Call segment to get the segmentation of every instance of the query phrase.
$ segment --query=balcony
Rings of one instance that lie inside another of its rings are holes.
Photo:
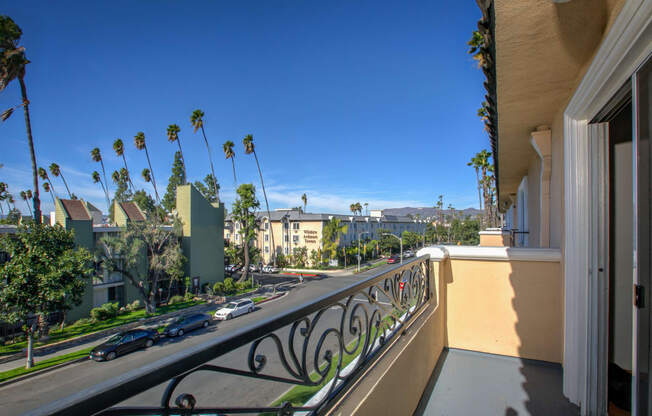
[[[336,415],[541,414],[577,414],[579,410],[565,399],[561,392],[563,338],[562,291],[559,250],[486,247],[432,247],[421,250],[420,256],[362,279],[358,282],[278,315],[213,339],[43,407],[32,414],[174,415],[179,414],[274,414],[285,415],[332,414]],[[220,383],[235,383],[254,379],[260,387],[244,390],[239,397],[220,395]],[[258,391],[271,392],[280,398],[272,402],[257,400]]]

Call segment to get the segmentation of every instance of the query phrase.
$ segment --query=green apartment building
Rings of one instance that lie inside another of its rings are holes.
[[[224,280],[224,242],[223,238],[224,212],[223,203],[209,203],[193,185],[182,185],[177,188],[177,213],[183,224],[182,245],[183,253],[187,260],[185,268],[186,276],[190,277],[193,288],[199,288],[205,283],[212,285],[216,282]],[[115,236],[122,232],[129,222],[145,221],[146,216],[135,202],[114,202],[114,223],[110,224],[105,223],[101,211],[90,203],[82,200],[57,199],[53,222],[69,230],[73,230],[78,245],[94,253],[101,238],[105,236]],[[98,267],[97,274],[88,284],[88,288],[84,295],[82,304],[67,313],[67,320],[72,321],[89,316],[90,310],[107,302],[118,302],[121,306],[140,298],[137,289],[119,273],[110,273]],[[142,269],[146,268],[147,257],[143,256]],[[171,227],[166,224],[161,227]]]

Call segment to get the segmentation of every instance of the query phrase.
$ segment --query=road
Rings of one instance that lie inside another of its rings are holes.
[[[110,362],[99,362],[88,361],[75,364],[4,387],[0,391],[0,402],[2,406],[2,414],[21,414],[77,392],[101,382],[209,340],[217,334],[223,335],[235,329],[252,324],[259,320],[270,317],[351,284],[379,270],[353,275],[320,278],[309,280],[295,287],[284,297],[264,304],[253,313],[188,333],[182,338],[163,339],[153,347],[124,356]],[[232,398],[238,401],[223,404],[267,405],[288,389],[291,385],[222,374],[202,372],[194,375],[183,381],[176,392],[193,393],[201,405],[217,404],[216,399]],[[214,363],[235,368],[246,369],[247,346],[216,359]],[[158,404],[163,386],[159,386],[130,399],[127,403],[134,405]],[[269,360],[266,368],[276,375],[284,375],[279,364],[278,355],[271,350],[271,345],[263,344],[260,351],[267,354]],[[322,318],[323,326],[339,325],[340,314],[335,310],[329,311]],[[284,328],[277,333],[286,341],[288,328]]]

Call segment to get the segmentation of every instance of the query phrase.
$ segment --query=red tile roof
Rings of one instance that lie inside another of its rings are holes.
[[[145,219],[135,202],[121,202],[120,205],[126,214],[129,219],[133,221],[144,221]]]
[[[81,200],[76,200],[60,199],[61,202],[69,216],[73,220],[89,220],[91,219],[83,204]]]

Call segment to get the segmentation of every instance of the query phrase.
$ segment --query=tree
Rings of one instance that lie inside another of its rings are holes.
[[[50,172],[56,177],[62,176],[61,177],[64,184],[70,199],[73,199],[73,195],[71,193],[64,176],[58,164],[54,163],[51,163],[49,167]]]
[[[310,262],[312,267],[317,267],[321,262],[321,257],[318,251],[314,249],[312,249],[310,253]]]
[[[295,267],[299,267],[301,268],[306,267],[307,259],[308,261],[308,256],[307,247],[297,247],[293,249],[293,258]]]
[[[172,143],[177,142],[179,149],[180,157],[181,159],[181,163],[183,167],[183,180],[182,184],[186,184],[187,179],[187,175],[185,163],[185,159],[184,159],[178,134],[180,130],[179,126],[175,124],[170,124],[167,129],[167,133],[168,141]],[[176,153],[175,156],[176,158]]]
[[[197,181],[194,182],[194,185],[207,200],[212,203],[218,201],[218,197],[216,193],[215,194],[215,189],[219,190],[220,187],[216,179],[212,174],[208,174],[204,179],[204,183]]]
[[[119,138],[117,138],[114,142],[113,144],[113,148],[117,156],[121,157],[123,159],[124,167],[127,172],[129,172],[124,152],[124,146],[123,141]],[[129,184],[132,191],[132,193],[135,189],[135,188],[131,180],[129,174]]]
[[[413,249],[416,248],[421,241],[421,235],[415,232],[407,231],[408,230],[404,231],[403,232],[401,236],[403,240],[403,243],[404,247],[408,247]]]
[[[238,196],[234,202],[231,215],[234,222],[240,224],[240,228],[238,231],[242,237],[244,254],[244,262],[239,282],[246,281],[250,262],[249,249],[249,243],[256,238],[259,227],[258,219],[256,215],[256,210],[260,207],[260,203],[257,199],[255,193],[255,187],[251,184],[241,184],[236,191]]]
[[[225,154],[225,158],[227,159],[231,159],[232,163],[233,170],[234,184],[237,184],[236,174],[234,161],[235,157],[235,153],[233,149],[234,144],[232,141],[228,140],[223,144],[223,150]]]
[[[161,203],[168,212],[173,212],[176,208],[176,192],[177,186],[185,184],[185,178],[183,162],[180,151],[175,151],[174,160],[172,167],[172,172],[168,182],[167,189]]]
[[[133,196],[133,200],[138,204],[139,208],[149,216],[153,213],[156,212],[157,208],[154,199],[146,191],[141,189],[135,192]]]
[[[334,259],[336,257],[338,248],[340,243],[340,236],[348,231],[348,226],[342,223],[340,219],[333,216],[329,221],[324,224],[322,242],[324,253],[328,253],[330,259]]]
[[[472,157],[471,161],[467,163],[467,166],[472,166],[474,169],[476,173],[477,185],[479,204],[479,209],[482,210],[482,199],[481,190],[480,167],[480,161],[478,155],[479,154],[477,154]]]
[[[306,211],[307,203],[307,197],[306,193],[302,193],[304,194],[301,196],[302,203],[303,201],[303,208],[304,212]]]
[[[355,215],[357,211],[357,207],[355,203],[351,203],[349,208],[353,215]]]
[[[271,215],[267,196],[262,173],[261,169],[255,148],[252,135],[248,133],[243,139],[243,143],[246,155],[253,154],[255,159],[260,178],[262,188],[266,206],[267,216],[268,219],[271,219]],[[274,234],[273,227],[270,226],[270,230],[272,251],[271,253],[274,266],[278,265],[277,264],[276,259],[276,246],[274,242]]]
[[[169,277],[169,270],[177,270],[186,260],[182,253],[180,240],[181,236],[181,222],[176,218],[172,227],[162,227],[156,216],[143,221],[129,222],[124,232],[120,233],[118,237],[107,236],[101,239],[96,255],[96,261],[104,266],[108,271],[121,273],[137,290],[146,307],[147,313],[154,313],[156,306],[156,296],[162,280]],[[148,261],[143,265],[142,257],[145,253]]]
[[[101,164],[104,181],[102,183],[99,179],[99,173],[97,181],[95,174],[98,172],[93,172],[93,178],[94,182],[100,182],[104,190],[106,199],[107,206],[107,210],[110,209],[111,204],[110,203],[109,191],[108,186],[108,182],[106,177],[106,173],[101,154],[100,149],[96,147],[96,148],[92,149],[91,154],[92,160]]]
[[[486,64],[486,60],[484,56],[485,52],[485,40],[483,35],[478,31],[476,30],[472,32],[472,38],[466,43],[469,45],[469,49],[468,54],[472,55],[473,59],[477,61],[478,67],[482,67]]]
[[[128,172],[125,168],[121,168],[120,171],[114,171],[112,174],[112,179],[116,186],[116,190],[114,194],[113,202],[117,201],[120,202],[124,202],[129,201],[133,198],[133,194],[129,187],[129,176]],[[112,203],[109,209],[110,218],[113,222],[114,219],[114,204]]]
[[[145,150],[145,152],[149,168],[149,177],[153,186],[155,194],[156,200],[158,202],[160,202],[159,194],[158,193],[155,178],[148,151],[146,144],[145,136],[143,132],[138,132],[134,137],[134,144],[138,150]]]
[[[18,78],[21,90],[22,102],[19,106],[23,107],[29,149],[32,167],[33,192],[33,213],[35,222],[40,223],[41,218],[37,166],[30,120],[29,105],[24,78],[26,65],[30,63],[25,54],[25,48],[17,45],[23,32],[9,16],[0,16],[0,92],[4,90],[11,81]],[[2,121],[7,120],[17,106],[2,113]]]
[[[50,188],[53,195],[56,196],[55,188],[52,183],[45,169],[39,166],[38,170],[38,174],[40,178],[45,182],[43,183],[48,183]]]
[[[45,181],[42,185],[45,192],[50,194],[52,198],[53,206],[56,208],[55,196],[54,195],[53,189],[50,188],[50,186],[49,182]]]
[[[0,266],[0,274],[3,278],[0,282],[0,320],[15,324],[24,322],[28,345],[26,368],[33,367],[33,337],[37,324],[35,316],[45,320],[50,313],[69,309],[74,305],[80,304],[89,279],[93,271],[91,255],[85,248],[75,248],[73,231],[68,231],[57,225],[52,227],[35,223],[28,226],[19,226],[17,234],[0,236],[0,250],[10,254],[8,260]]]
[[[364,204],[365,210],[365,215],[367,215],[368,217],[369,213],[368,206],[369,204],[365,202]]]
[[[33,217],[33,213],[31,212],[31,208],[28,202],[28,200],[32,198],[32,191],[29,189],[25,191],[21,191],[20,194],[21,199],[23,199],[28,207],[28,211]]]
[[[380,237],[378,242],[379,246],[381,252],[391,254],[392,252],[396,252],[400,250],[400,243],[398,239],[393,237],[387,234],[392,234],[391,230],[383,229],[378,229],[377,233]]]
[[[107,209],[110,209],[110,204],[108,198],[108,193],[106,188],[104,184],[101,180],[100,174],[96,171],[93,171],[91,176],[94,183],[98,183],[100,184],[102,189],[107,197]]]
[[[201,129],[207,150],[211,171],[212,177],[216,178],[215,174],[211,155],[210,151],[210,147],[206,137],[204,127],[203,120],[204,112],[199,109],[193,111],[190,120],[192,125],[194,129],[194,133]],[[219,199],[219,189],[216,187],[214,187],[214,193],[218,201]],[[217,184],[217,182],[214,183]]]
[[[438,198],[438,200],[436,204],[436,207],[438,215],[438,220],[440,224],[443,223],[443,195],[439,195]]]

